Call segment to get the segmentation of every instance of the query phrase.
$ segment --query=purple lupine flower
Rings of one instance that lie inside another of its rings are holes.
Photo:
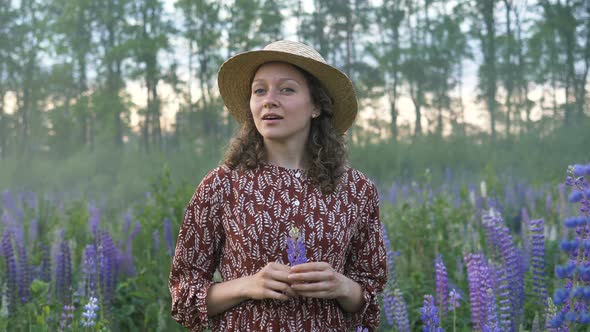
[[[581,177],[585,175],[588,176],[590,176],[590,163],[586,165],[578,164],[576,164],[572,166],[572,172],[573,176],[577,177]]]
[[[133,230],[128,239],[128,244],[132,243],[132,242],[137,236],[141,230],[141,225],[140,223],[136,221],[134,224],[134,226]]]
[[[85,246],[83,257],[82,269],[83,275],[83,288],[81,292],[83,296],[88,297],[93,296],[98,293],[96,281],[97,281],[98,261],[98,257],[96,247],[92,244],[90,244]]]
[[[464,258],[467,268],[468,279],[471,308],[472,323],[475,329],[481,331],[484,326],[497,325],[497,320],[495,300],[493,294],[493,281],[491,276],[492,272],[487,265],[484,254],[475,254],[467,253]]]
[[[51,281],[51,256],[49,246],[45,245],[41,245],[41,265],[39,269],[39,280],[47,282]]]
[[[393,294],[393,315],[398,331],[403,332],[409,332],[410,330],[409,320],[407,306],[402,293],[399,289],[394,289]]]
[[[17,242],[16,246],[18,258],[19,272],[20,272],[19,279],[19,295],[22,303],[28,302],[30,295],[30,288],[32,280],[31,271],[28,260],[28,256],[24,242]]]
[[[547,192],[545,202],[545,208],[547,216],[552,214],[553,206],[553,199],[551,193],[552,192]]]
[[[358,326],[356,332],[369,332],[368,328],[365,328],[361,326]]]
[[[164,218],[164,234],[166,245],[168,252],[171,257],[174,256],[174,251],[175,247],[174,242],[172,237],[171,222],[169,218]]]
[[[84,313],[83,311],[82,316],[81,325],[84,327],[92,327],[96,324],[97,314],[97,313],[99,309],[98,300],[96,297],[93,296],[89,298],[89,302],[84,306]]]
[[[118,267],[116,263],[117,261],[117,250],[111,237],[107,231],[102,231],[100,238],[101,245],[98,249],[98,260],[100,268],[99,273],[99,286],[100,286],[102,306],[103,312],[109,313],[111,308],[112,301],[114,297]]]
[[[531,259],[533,287],[535,293],[538,301],[546,306],[547,296],[548,298],[545,274],[545,249],[544,226],[544,219],[530,220],[531,244],[531,251],[529,255]]]
[[[89,202],[88,207],[89,215],[88,226],[91,233],[95,238],[97,237],[101,216],[101,210],[94,204]]]
[[[440,311],[439,316],[442,320],[445,317],[448,309],[448,281],[447,270],[442,259],[442,255],[438,255],[438,256],[435,260],[435,268],[436,290],[436,304]]]
[[[586,171],[584,167],[576,165],[568,167],[568,175],[564,183],[572,188],[569,201],[578,202],[580,215],[565,219],[564,224],[567,230],[574,234],[572,239],[564,239],[561,243],[561,248],[568,256],[568,262],[564,265],[557,265],[555,269],[556,277],[564,280],[563,287],[556,288],[553,297],[553,302],[558,308],[549,316],[547,326],[553,329],[563,328],[567,329],[590,323],[590,318],[587,314],[590,301],[590,262],[587,248],[590,248],[590,240],[588,222],[590,215],[590,199],[585,193],[590,190],[590,186],[584,177]]]
[[[4,308],[7,308],[9,315],[15,312],[18,301],[18,276],[19,272],[17,267],[12,240],[11,232],[9,230],[5,230],[2,237],[2,254],[5,258],[6,280],[6,290],[7,294],[6,298],[8,305]]]
[[[524,288],[523,271],[521,261],[521,257],[514,244],[513,238],[498,212],[491,210],[483,215],[482,220],[490,251],[496,259],[498,266],[496,267],[497,279],[498,284],[497,289],[499,300],[499,307],[502,329],[516,330],[523,318],[524,314]]]
[[[424,303],[420,310],[421,314],[421,319],[424,324],[422,331],[425,332],[441,332],[445,331],[440,326],[441,319],[438,315],[438,309],[435,305],[432,295],[424,295]]]
[[[300,233],[298,228],[294,227],[290,232],[290,236],[287,240],[287,250],[289,265],[294,266],[300,264],[307,263],[305,243]]]
[[[73,313],[75,309],[76,308],[72,305],[64,305],[62,309],[62,312],[60,322],[60,330],[63,331],[67,329],[69,329],[68,330],[72,328],[72,322],[74,318],[74,314]]]
[[[8,191],[4,191],[3,196],[3,200],[4,210],[9,213],[16,219],[17,223],[17,224],[21,224],[23,222],[24,218],[24,214],[23,212],[17,204],[15,200],[15,198],[12,192]]]
[[[397,329],[402,332],[409,331],[409,321],[406,303],[401,292],[398,287],[396,274],[394,257],[399,256],[399,252],[393,252],[386,227],[382,224],[382,230],[384,243],[386,250],[388,273],[388,277],[386,286],[382,294],[385,315],[389,326],[397,326]]]
[[[448,310],[453,311],[455,311],[460,305],[461,296],[454,288],[450,290],[449,295],[449,305]]]
[[[69,296],[72,285],[72,278],[71,257],[69,243],[65,239],[62,231],[61,239],[58,244],[57,250],[55,268],[56,266],[55,275],[55,293],[58,300],[63,304],[70,303],[70,296]]]

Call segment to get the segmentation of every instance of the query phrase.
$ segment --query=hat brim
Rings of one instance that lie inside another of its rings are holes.
[[[318,79],[326,90],[333,103],[333,114],[332,121],[336,130],[343,134],[350,127],[355,120],[358,108],[356,94],[352,83],[348,76],[336,68],[322,62],[290,53],[273,50],[257,50],[238,54],[222,64],[218,73],[218,87],[224,103],[228,110],[236,119],[241,124],[247,120],[247,115],[250,111],[249,104],[251,92],[251,81],[256,71],[262,64],[270,62],[284,62],[292,64],[303,69]]]

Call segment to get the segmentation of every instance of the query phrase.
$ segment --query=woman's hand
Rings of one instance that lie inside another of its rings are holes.
[[[323,262],[311,262],[297,265],[291,268],[288,276],[288,280],[291,284],[291,288],[298,295],[315,298],[330,299],[335,299],[345,311],[353,312],[359,309],[364,301],[362,297],[362,290],[359,284],[334,270],[329,263]]]
[[[246,294],[248,298],[259,300],[266,299],[287,300],[291,297],[297,296],[296,295],[290,286],[288,278],[290,270],[289,266],[274,262],[270,262],[256,274],[247,277]]]
[[[346,277],[333,269],[329,263],[323,262],[312,262],[297,265],[291,268],[288,276],[288,280],[291,284],[291,288],[299,295],[309,297],[317,298],[334,299],[342,296],[346,293],[347,283]]]

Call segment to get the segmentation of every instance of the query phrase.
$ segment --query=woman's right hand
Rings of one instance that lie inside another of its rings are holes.
[[[290,271],[290,267],[276,262],[269,263],[258,272],[255,274],[247,277],[247,286],[246,293],[248,298],[258,300],[266,299],[287,300],[291,297],[295,297],[297,296],[291,288],[288,278]]]

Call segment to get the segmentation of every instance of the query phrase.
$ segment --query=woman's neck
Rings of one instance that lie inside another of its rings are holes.
[[[305,154],[305,144],[283,144],[275,142],[271,142],[265,141],[265,146],[267,159],[267,163],[290,169],[306,169],[308,161]]]

